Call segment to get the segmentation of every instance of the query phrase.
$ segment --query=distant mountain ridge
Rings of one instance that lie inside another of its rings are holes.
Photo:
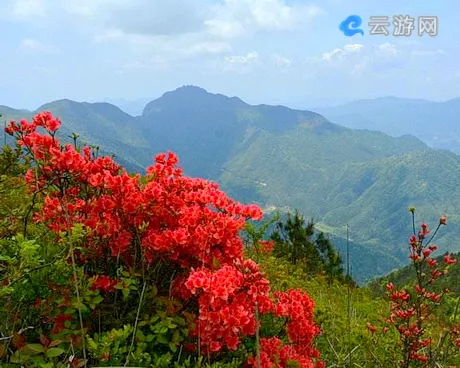
[[[361,100],[356,101],[334,107],[312,109],[335,123],[355,129],[370,129],[380,131],[393,136],[398,136],[406,134],[412,134],[419,138],[433,148],[448,149],[460,154],[460,98],[455,98],[442,102],[437,102],[420,99],[413,99],[393,97],[381,97],[381,98]]]
[[[438,243],[444,249],[460,247],[450,242],[460,227],[460,216],[456,216],[456,209],[460,207],[460,197],[455,190],[460,184],[460,158],[451,152],[432,150],[420,140],[410,135],[395,138],[376,131],[352,129],[332,123],[317,112],[290,109],[284,106],[250,105],[238,98],[209,93],[204,89],[193,86],[185,86],[164,94],[146,105],[141,116],[131,116],[115,106],[107,103],[80,103],[68,100],[59,100],[44,105],[32,112],[3,107],[0,111],[6,119],[30,118],[36,111],[48,110],[62,119],[63,127],[60,137],[65,140],[74,131],[80,134],[81,139],[101,147],[104,154],[116,153],[116,159],[131,171],[144,172],[145,167],[151,164],[155,154],[169,150],[176,152],[187,175],[201,177],[219,182],[224,190],[239,200],[258,203],[269,213],[275,209],[284,211],[298,209],[318,223],[318,227],[330,234],[340,249],[344,252],[346,223],[350,225],[351,259],[355,276],[360,282],[406,264],[406,236],[411,230],[406,206],[413,205],[419,207],[426,220],[436,220],[440,214],[448,213],[450,221],[449,230]]]

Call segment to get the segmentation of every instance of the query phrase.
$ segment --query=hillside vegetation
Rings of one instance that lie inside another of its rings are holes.
[[[241,201],[257,203],[268,212],[278,209],[284,212],[298,210],[315,222],[317,227],[334,238],[340,251],[344,250],[347,223],[349,228],[353,274],[360,283],[375,276],[382,275],[407,263],[403,245],[409,228],[405,219],[405,207],[416,205],[425,216],[424,220],[433,221],[442,213],[449,215],[450,227],[438,242],[442,250],[458,251],[459,247],[453,240],[453,234],[459,229],[460,219],[456,213],[460,200],[457,189],[460,182],[460,159],[451,152],[431,150],[418,139],[408,135],[395,138],[379,132],[351,129],[333,124],[317,113],[290,109],[282,106],[250,105],[235,97],[212,94],[198,87],[187,86],[168,93],[146,105],[142,116],[134,118],[108,103],[79,103],[67,100],[55,101],[41,107],[36,111],[49,110],[66,122],[58,137],[71,143],[71,132],[78,132],[80,139],[100,147],[101,154],[116,154],[116,160],[132,172],[143,172],[155,154],[169,150],[177,153],[186,174],[217,181],[231,195]],[[6,120],[30,116],[34,113],[4,107],[0,111]]]
[[[12,368],[74,368],[98,366],[129,366],[159,368],[251,368],[398,367],[402,368],[452,366],[460,364],[460,325],[457,320],[459,299],[456,294],[431,287],[432,281],[454,282],[456,273],[449,280],[444,273],[458,264],[451,255],[443,255],[442,264],[430,256],[435,250],[427,225],[422,223],[417,234],[414,220],[409,252],[417,279],[406,278],[404,289],[381,280],[371,287],[358,288],[330,238],[298,212],[268,216],[263,222],[263,213],[257,205],[238,203],[211,181],[184,176],[174,152],[158,154],[144,176],[130,174],[109,157],[100,156],[97,149],[78,144],[61,145],[55,137],[61,122],[46,111],[35,116],[31,122],[11,123],[6,130],[17,142],[16,148],[5,146],[0,154],[0,366]],[[448,223],[446,217],[441,216],[433,236]]]

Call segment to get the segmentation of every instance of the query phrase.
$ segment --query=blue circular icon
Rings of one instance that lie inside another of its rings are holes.
[[[339,29],[343,32],[345,36],[350,37],[358,33],[361,33],[361,35],[365,35],[364,34],[363,30],[359,28],[362,24],[362,20],[360,16],[356,15],[350,15],[339,25]]]

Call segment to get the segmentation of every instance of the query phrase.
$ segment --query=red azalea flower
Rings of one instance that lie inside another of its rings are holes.
[[[61,314],[56,317],[54,321],[55,325],[52,331],[50,331],[54,334],[57,334],[61,332],[65,327],[65,321],[72,321],[73,317],[71,315],[67,314]]]
[[[275,242],[271,240],[261,240],[257,243],[259,243],[261,252],[264,253],[268,253],[266,254],[272,253],[273,250],[275,246]]]
[[[444,261],[446,265],[452,265],[457,263],[457,260],[452,257],[451,254],[446,254],[444,257]]]
[[[371,323],[367,322],[366,325],[367,329],[372,333],[375,333],[377,330],[377,328],[373,325]]]
[[[97,275],[91,286],[92,291],[93,290],[100,290],[106,292],[110,292],[114,290],[114,288],[118,283],[118,281],[110,278],[109,276],[105,275]]]

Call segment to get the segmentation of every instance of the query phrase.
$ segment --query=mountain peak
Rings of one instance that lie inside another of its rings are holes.
[[[176,90],[168,92],[166,93],[191,93],[210,94],[207,90],[201,87],[193,85],[183,85],[182,87],[178,87]]]
[[[148,103],[145,108],[143,114],[144,115],[154,111],[176,110],[178,109],[199,111],[213,109],[225,110],[248,106],[247,104],[237,97],[230,97],[220,94],[213,94],[200,87],[192,85],[185,85],[172,91],[166,92],[159,98]]]

